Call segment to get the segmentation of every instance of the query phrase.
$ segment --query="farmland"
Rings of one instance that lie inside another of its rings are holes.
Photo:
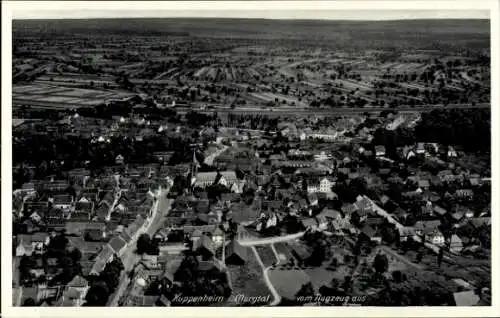
[[[49,85],[42,83],[35,83],[26,85],[17,85],[13,87],[13,105],[23,105],[60,108],[60,109],[69,108],[76,108],[86,106],[93,106],[102,104],[114,100],[118,100],[133,96],[132,94],[125,92],[80,88],[66,87],[55,85]]]
[[[386,108],[465,104],[489,104],[489,74],[487,66],[487,42],[488,22],[481,20],[467,21],[468,28],[460,21],[415,21],[398,25],[398,21],[374,22],[303,21],[297,25],[289,21],[227,19],[221,23],[215,19],[154,19],[126,21],[102,19],[93,21],[91,29],[86,29],[84,21],[45,20],[41,21],[13,21],[14,43],[14,106],[26,106],[64,110],[105,104],[110,100],[121,99],[126,95],[144,94],[154,99],[156,104],[185,105],[189,108],[222,106],[236,111],[251,108],[257,110],[333,110],[347,108]],[[23,91],[26,85],[46,87],[28,94]],[[88,40],[83,34],[98,27],[103,29]],[[467,54],[455,49],[443,50],[460,44],[469,50]],[[43,41],[33,40],[41,34],[34,25],[43,25]],[[77,45],[79,38],[86,42],[86,47]],[[435,43],[442,51],[427,44]],[[416,32],[420,34],[419,38],[411,37]],[[453,40],[448,39],[448,35],[453,33]],[[22,34],[23,42],[17,40]]]

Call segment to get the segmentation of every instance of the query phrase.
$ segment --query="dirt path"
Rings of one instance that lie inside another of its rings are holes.
[[[280,295],[278,293],[272,283],[269,277],[269,271],[271,267],[271,266],[266,268],[261,259],[255,247],[251,245],[251,248],[257,260],[263,271],[264,279],[264,281],[268,288],[272,294],[274,299],[270,304],[270,306],[276,306],[280,303],[281,299]]]

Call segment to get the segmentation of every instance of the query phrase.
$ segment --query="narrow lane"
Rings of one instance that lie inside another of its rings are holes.
[[[120,283],[116,290],[109,298],[107,306],[116,307],[120,299],[123,295],[130,281],[129,276],[130,271],[140,259],[139,255],[135,253],[137,237],[132,241],[131,241],[122,255],[122,260],[124,268],[120,277]],[[144,232],[150,235],[154,234],[163,224],[162,220],[164,216],[166,216],[170,207],[170,202],[166,197],[168,190],[162,190],[156,203],[153,209],[153,216],[150,222]]]
[[[271,302],[269,306],[276,306],[280,303],[281,299],[281,297],[276,290],[271,281],[269,277],[269,271],[271,267],[266,268],[261,259],[255,247],[251,245],[251,248],[257,260],[263,271],[264,281],[274,298],[273,302]]]

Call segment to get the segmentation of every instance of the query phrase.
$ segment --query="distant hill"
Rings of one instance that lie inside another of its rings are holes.
[[[415,20],[369,21],[297,20],[243,19],[189,18],[129,18],[125,19],[94,19],[50,20],[13,20],[13,36],[30,33],[57,34],[117,34],[162,36],[177,35],[203,37],[290,40],[319,41],[335,41],[353,45],[374,43],[382,46],[393,45],[399,41],[399,45],[414,47],[435,43],[454,46],[461,46],[475,48],[488,48],[490,44],[490,21],[477,19],[473,20],[452,19],[446,20]]]

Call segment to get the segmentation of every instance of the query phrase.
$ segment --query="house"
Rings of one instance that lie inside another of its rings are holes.
[[[318,196],[314,193],[309,193],[307,196],[308,201],[310,206],[314,206],[318,205]]]
[[[21,188],[22,191],[27,194],[32,194],[36,192],[35,185],[33,182],[28,182],[30,183],[24,183]]]
[[[457,207],[459,208],[456,208],[454,213],[452,215],[451,213],[451,218],[456,222],[460,222],[465,216],[465,212],[464,208],[463,208]]]
[[[116,156],[115,160],[115,164],[120,165],[124,164],[124,157],[120,154]]]
[[[429,189],[430,185],[429,180],[424,180],[422,179],[418,181],[418,187],[425,190]]]
[[[66,285],[68,289],[72,289],[80,291],[84,296],[90,287],[89,283],[86,279],[79,275],[77,275]]]
[[[458,199],[467,200],[473,199],[472,198],[474,194],[472,190],[470,189],[457,189],[455,193],[455,197]]]
[[[53,196],[53,200],[52,207],[56,209],[60,209],[64,211],[68,211],[71,207],[73,203],[73,198],[71,195],[67,194],[64,194],[60,195],[55,195]]]
[[[344,203],[341,208],[341,210],[347,219],[350,219],[353,214],[359,210],[358,206],[355,204],[348,204]]]
[[[140,264],[142,264],[146,269],[151,270],[157,269],[161,267],[161,265],[158,261],[158,255],[153,255],[143,254],[141,258]]]
[[[61,297],[56,301],[55,305],[62,307],[79,307],[83,305],[85,298],[85,294],[78,290],[74,289],[66,289],[63,293]]]
[[[440,246],[445,244],[445,239],[443,234],[438,229],[434,229],[434,230],[427,231],[424,235],[426,241],[427,241],[435,245],[436,245]]]
[[[224,241],[224,232],[218,227],[211,233],[212,239],[216,247],[219,246],[223,245]]]
[[[202,235],[193,245],[193,250],[194,250],[202,256],[204,260],[208,260],[212,258],[215,254],[215,245],[211,238],[206,235]]]
[[[441,226],[441,221],[437,220],[432,220],[434,221],[420,221],[416,222],[414,226],[415,232],[418,235],[425,235],[439,229],[440,224]]]
[[[331,191],[332,186],[336,185],[335,184],[335,181],[331,178],[327,177],[323,177],[319,182],[319,192],[326,193]]]
[[[42,253],[43,251],[45,246],[47,246],[50,242],[50,238],[47,234],[42,232],[38,232],[31,235],[31,243],[34,251],[37,252]]]
[[[386,195],[382,195],[381,197],[380,195],[379,201],[383,208],[387,203],[389,203],[390,202],[390,198]]]
[[[362,156],[370,158],[373,157],[374,153],[372,150],[368,150],[366,148],[364,151],[360,153]],[[360,150],[363,149],[365,148],[360,148]]]
[[[335,220],[339,220],[343,218],[342,213],[336,210],[325,207],[318,215],[319,216],[324,217],[328,220],[330,221]]]
[[[233,182],[230,188],[230,191],[234,193],[239,194],[243,193],[244,185],[245,187],[246,181],[244,180],[235,180],[234,184]]]
[[[439,214],[437,215],[443,216],[447,214],[447,211],[443,208],[437,205],[434,205],[433,210],[433,212]]]
[[[462,251],[463,247],[463,243],[461,238],[455,234],[451,235],[450,244],[449,248],[452,253],[458,253]]]
[[[381,244],[382,240],[382,237],[379,232],[369,225],[365,225],[361,230],[360,236],[364,239],[379,244]]]
[[[245,264],[248,260],[248,248],[244,246],[242,246],[237,240],[233,240],[228,244],[226,248],[225,262],[226,264],[241,265]]]
[[[88,201],[84,198],[82,197],[79,201],[75,203],[75,207],[74,212],[77,213],[87,214],[90,216],[93,212],[94,206],[94,202],[90,201]]]
[[[421,142],[420,142],[418,143],[417,144],[416,149],[416,153],[420,155],[424,154],[426,153],[425,144]]]
[[[30,240],[26,237],[19,240],[18,244],[16,247],[15,256],[20,257],[25,255],[27,256],[31,256],[33,252],[33,246]]]
[[[316,218],[315,216],[317,223],[317,228],[322,231],[328,229],[329,221],[325,216],[321,215],[316,215]]]
[[[108,245],[113,251],[115,253],[119,255],[121,255],[126,247],[127,245],[127,243],[121,237],[117,236],[118,237],[114,237],[108,244]]]
[[[491,226],[491,218],[489,217],[474,217],[470,219],[470,223],[475,229],[479,228],[483,226]]]
[[[236,172],[232,171],[222,171],[218,172],[203,172],[196,174],[195,181],[195,186],[200,187],[206,187],[215,184],[220,184],[227,187],[231,187],[237,180]]]
[[[305,229],[313,230],[318,229],[318,224],[316,219],[314,218],[305,218],[300,221]]]
[[[242,202],[231,205],[231,210],[227,217],[232,219],[233,222],[240,224],[248,224],[253,222],[259,217],[260,213],[260,208],[254,205],[248,206]]]
[[[385,146],[381,145],[377,145],[376,147],[375,145],[375,155],[378,157],[385,156],[386,152]]]
[[[452,146],[448,146],[447,155],[449,158],[453,158],[458,156],[457,152],[456,151]]]
[[[398,227],[399,237],[400,242],[405,242],[410,238],[414,236],[415,236],[415,232],[414,228],[410,227]]]
[[[106,232],[101,229],[95,228],[91,228],[93,229],[87,229],[85,232],[84,236],[86,241],[92,241],[94,242],[105,241],[107,237],[106,234]]]
[[[307,192],[310,193],[314,193],[319,192],[319,184],[314,182],[312,183],[307,183]]]

